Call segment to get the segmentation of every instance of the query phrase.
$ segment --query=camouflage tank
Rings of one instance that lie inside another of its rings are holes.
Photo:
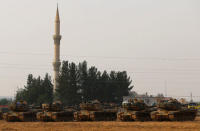
[[[155,111],[151,112],[151,119],[157,121],[166,121],[164,120],[169,121],[193,121],[195,119],[197,112],[197,110],[193,109],[188,109],[183,107],[180,102],[179,102],[175,99],[172,99],[168,100],[162,100],[158,103],[157,107],[157,111]]]
[[[103,107],[99,101],[90,101],[92,102],[82,103],[80,104],[80,108],[81,110],[77,112],[74,113],[74,119],[77,121],[107,121],[116,120],[116,112],[111,110],[104,110]]]
[[[135,99],[133,101],[132,99],[127,102],[129,103],[124,103],[122,104],[122,108],[120,110],[117,114],[117,119],[121,121],[146,121],[151,120],[150,117],[150,111],[146,104],[143,101]]]
[[[24,101],[17,101],[13,103],[9,106],[9,109],[10,111],[6,113],[3,114],[3,119],[10,122],[13,121],[11,122],[19,121],[23,122],[30,121],[35,121],[36,119],[36,112],[35,112],[31,110],[29,110],[27,103]]]
[[[73,110],[69,110],[65,109],[65,111],[61,102],[55,102],[52,104],[42,104],[42,110],[43,110],[42,112],[38,112],[37,115],[37,120],[42,121],[72,121],[73,119],[73,115],[74,111]]]

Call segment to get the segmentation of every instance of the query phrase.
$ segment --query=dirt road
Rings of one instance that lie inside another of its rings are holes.
[[[16,122],[12,123],[10,122],[0,121],[0,127],[1,131],[55,131],[102,131],[106,130],[107,131],[169,131],[173,130],[178,131],[200,131],[200,120],[199,117],[196,121],[190,122],[46,122],[48,123],[42,122]]]

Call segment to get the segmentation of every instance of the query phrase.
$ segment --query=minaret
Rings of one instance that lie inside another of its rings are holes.
[[[58,7],[57,5],[57,9],[55,21],[55,34],[53,35],[54,43],[54,58],[53,62],[54,74],[54,93],[55,91],[55,90],[58,86],[57,80],[59,75],[59,71],[61,63],[60,60],[60,42],[61,38],[60,31],[60,23],[59,12]]]

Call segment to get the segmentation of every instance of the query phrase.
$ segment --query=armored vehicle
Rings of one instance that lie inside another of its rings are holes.
[[[72,121],[73,119],[73,115],[74,111],[73,110],[69,110],[65,109],[64,111],[64,108],[61,102],[55,102],[51,104],[42,104],[42,112],[38,112],[37,115],[37,120],[42,121]]]
[[[151,118],[152,120],[161,121],[167,120],[168,121],[193,121],[195,119],[197,112],[197,110],[195,109],[189,109],[182,106],[180,102],[179,102],[175,99],[172,99],[168,100],[162,100],[158,103],[157,107],[157,111],[155,111],[151,112]]]
[[[36,119],[36,112],[33,111],[29,109],[27,103],[24,101],[17,101],[13,103],[9,106],[9,109],[10,111],[6,113],[3,114],[3,119],[10,122],[13,121],[13,122],[16,121],[26,122],[27,121],[35,121]]]
[[[150,111],[146,104],[141,100],[133,99],[135,100],[130,99],[127,103],[123,103],[122,106],[122,107],[117,114],[117,119],[121,121],[146,121],[151,120],[150,117]]]
[[[90,102],[82,103],[80,104],[80,108],[81,110],[74,113],[74,119],[77,121],[107,121],[116,120],[116,112],[112,110],[104,110],[103,107],[99,101],[92,101]]]

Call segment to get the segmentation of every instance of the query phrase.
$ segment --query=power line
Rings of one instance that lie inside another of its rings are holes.
[[[65,54],[61,54],[61,56],[74,57],[83,58],[81,57],[88,58],[95,58],[110,59],[124,59],[139,60],[152,60],[167,61],[200,61],[200,58],[188,58],[184,57],[180,58],[169,58],[153,57],[128,57],[124,56],[126,57],[112,56],[100,56],[84,55],[77,55]],[[0,54],[15,55],[39,55],[41,56],[44,55],[42,56],[47,55],[54,55],[51,53],[39,53],[23,52],[0,52]]]
[[[189,69],[189,71],[186,67],[186,69],[170,68],[172,69],[167,68],[169,69],[165,69],[151,68],[153,69],[149,68],[139,69],[140,70],[154,70],[152,71],[133,71],[133,69],[124,68],[123,66],[123,69],[105,68],[108,70],[128,70],[133,72],[131,73],[158,73],[173,72],[198,72],[200,71],[200,67],[199,69]],[[52,66],[52,64],[50,61],[49,64],[44,65],[34,64],[30,64],[14,63],[0,63],[0,66],[22,66],[22,68],[25,67],[25,68],[28,67],[33,67],[38,66],[42,67],[43,66],[48,67]],[[138,70],[136,67],[134,70]]]
[[[28,64],[24,64],[14,63],[0,63],[0,67],[1,65],[10,66],[50,66],[50,64],[48,65],[42,65],[30,64],[32,65]]]
[[[135,71],[127,69],[117,69],[116,73],[117,72],[121,70],[122,71],[127,70],[125,71],[129,74],[154,74],[169,73],[193,73],[191,74],[196,73],[200,73],[200,70],[172,70],[174,69],[170,70],[154,71]],[[51,69],[52,68],[51,65],[32,65],[16,64],[0,63],[0,68],[6,68],[21,69],[43,69],[41,70],[45,69],[43,70],[47,69]],[[106,67],[106,69],[111,71],[115,69],[107,69]]]

